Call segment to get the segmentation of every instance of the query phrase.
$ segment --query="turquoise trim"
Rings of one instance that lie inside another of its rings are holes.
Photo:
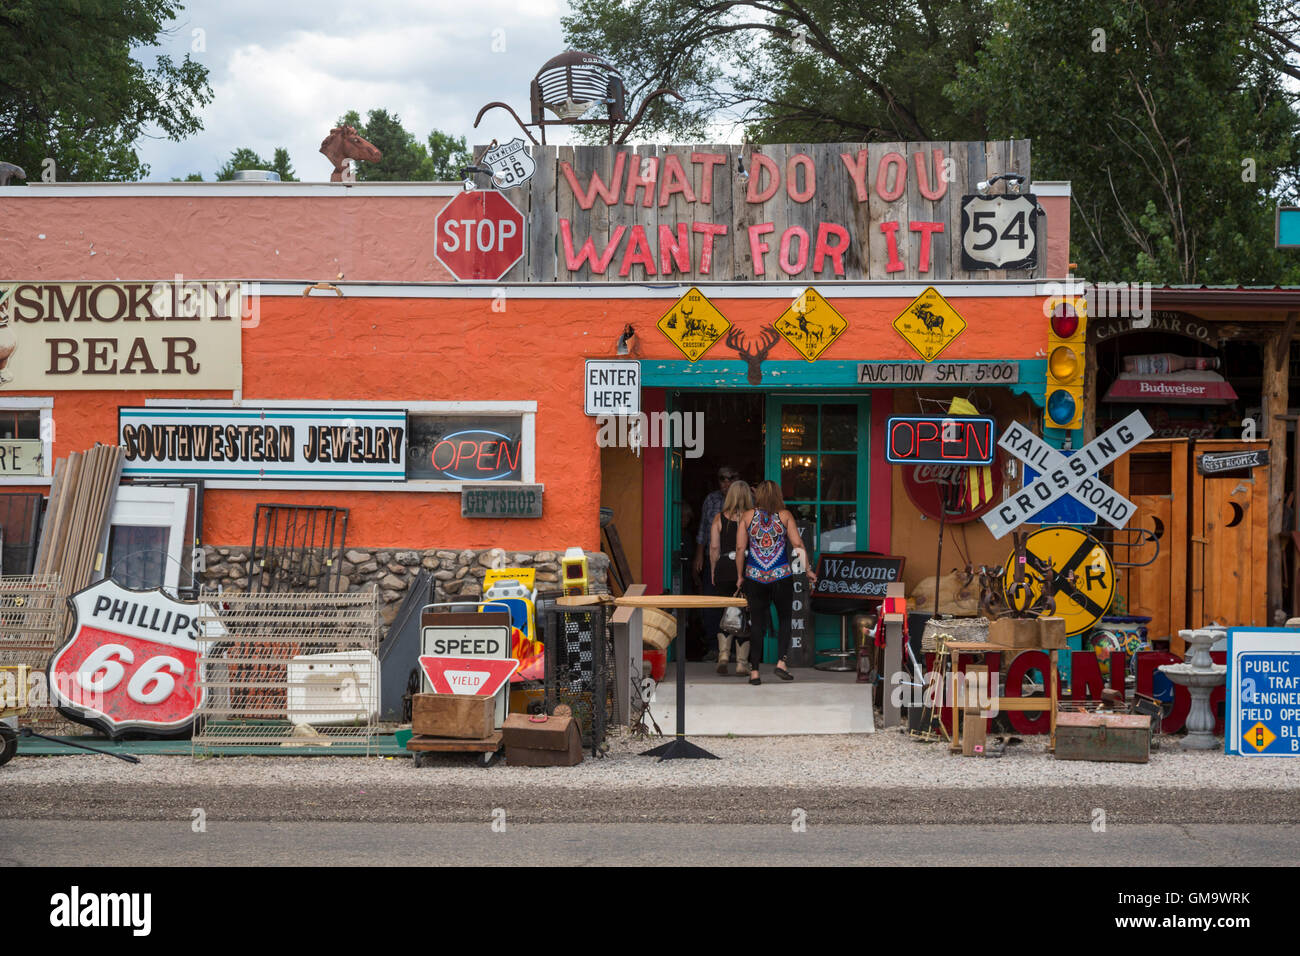
[[[911,386],[888,383],[872,385],[858,383],[858,366],[864,362],[871,364],[901,364],[896,361],[856,360],[822,360],[815,362],[784,360],[763,362],[761,383],[756,386],[748,383],[746,363],[736,360],[701,361],[642,359],[641,366],[643,387],[704,389],[719,388],[767,389],[780,388],[851,388],[855,389],[925,387],[943,386]],[[1044,402],[1046,359],[1018,359],[1020,374],[1018,383],[1002,385],[994,383],[992,387],[1004,387],[1021,394],[1030,395],[1040,407]],[[976,364],[993,360],[952,360],[952,364]],[[907,364],[925,365],[921,361]]]

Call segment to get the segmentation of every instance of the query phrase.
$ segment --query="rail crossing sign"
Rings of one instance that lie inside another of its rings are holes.
[[[1028,465],[1046,469],[1041,477],[1004,501],[982,518],[995,538],[1001,538],[1023,523],[1034,520],[1042,509],[1068,493],[1117,528],[1125,525],[1136,509],[1133,503],[1096,478],[1095,474],[1151,435],[1153,430],[1140,411],[1136,411],[1066,458],[1019,422],[1012,422],[1003,435],[998,445]]]
[[[1026,540],[1026,555],[1043,562],[1049,562],[1055,573],[1052,590],[1056,605],[1055,615],[1065,619],[1067,635],[1075,635],[1088,630],[1106,614],[1112,602],[1116,587],[1115,569],[1104,546],[1093,537],[1071,527],[1042,528]],[[1028,560],[1025,567],[1025,581],[1035,602],[1044,589],[1044,580]],[[1017,555],[1013,552],[1007,561],[1004,581],[1012,583]],[[1073,582],[1067,578],[1071,571],[1074,575]]]
[[[1300,756],[1300,630],[1281,628],[1229,628],[1227,632],[1225,726],[1225,752],[1245,756]]]

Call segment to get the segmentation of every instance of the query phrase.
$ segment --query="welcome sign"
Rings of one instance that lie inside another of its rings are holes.
[[[405,410],[371,410],[265,409],[231,406],[198,408],[126,407],[119,408],[119,443],[127,449],[122,473],[126,477],[394,481],[406,480],[407,417]]]

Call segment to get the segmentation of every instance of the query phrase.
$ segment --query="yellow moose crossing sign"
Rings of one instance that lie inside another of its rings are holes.
[[[900,335],[924,361],[931,362],[948,347],[951,343],[966,327],[965,321],[934,287],[929,287],[919,296],[894,320],[893,325]]]

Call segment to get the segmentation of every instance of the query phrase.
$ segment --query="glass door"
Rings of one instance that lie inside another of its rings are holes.
[[[813,540],[806,541],[812,561],[820,553],[866,550],[868,541],[867,515],[869,399],[834,397],[771,398],[768,403],[766,476],[780,484],[787,507],[799,522],[813,526]]]

